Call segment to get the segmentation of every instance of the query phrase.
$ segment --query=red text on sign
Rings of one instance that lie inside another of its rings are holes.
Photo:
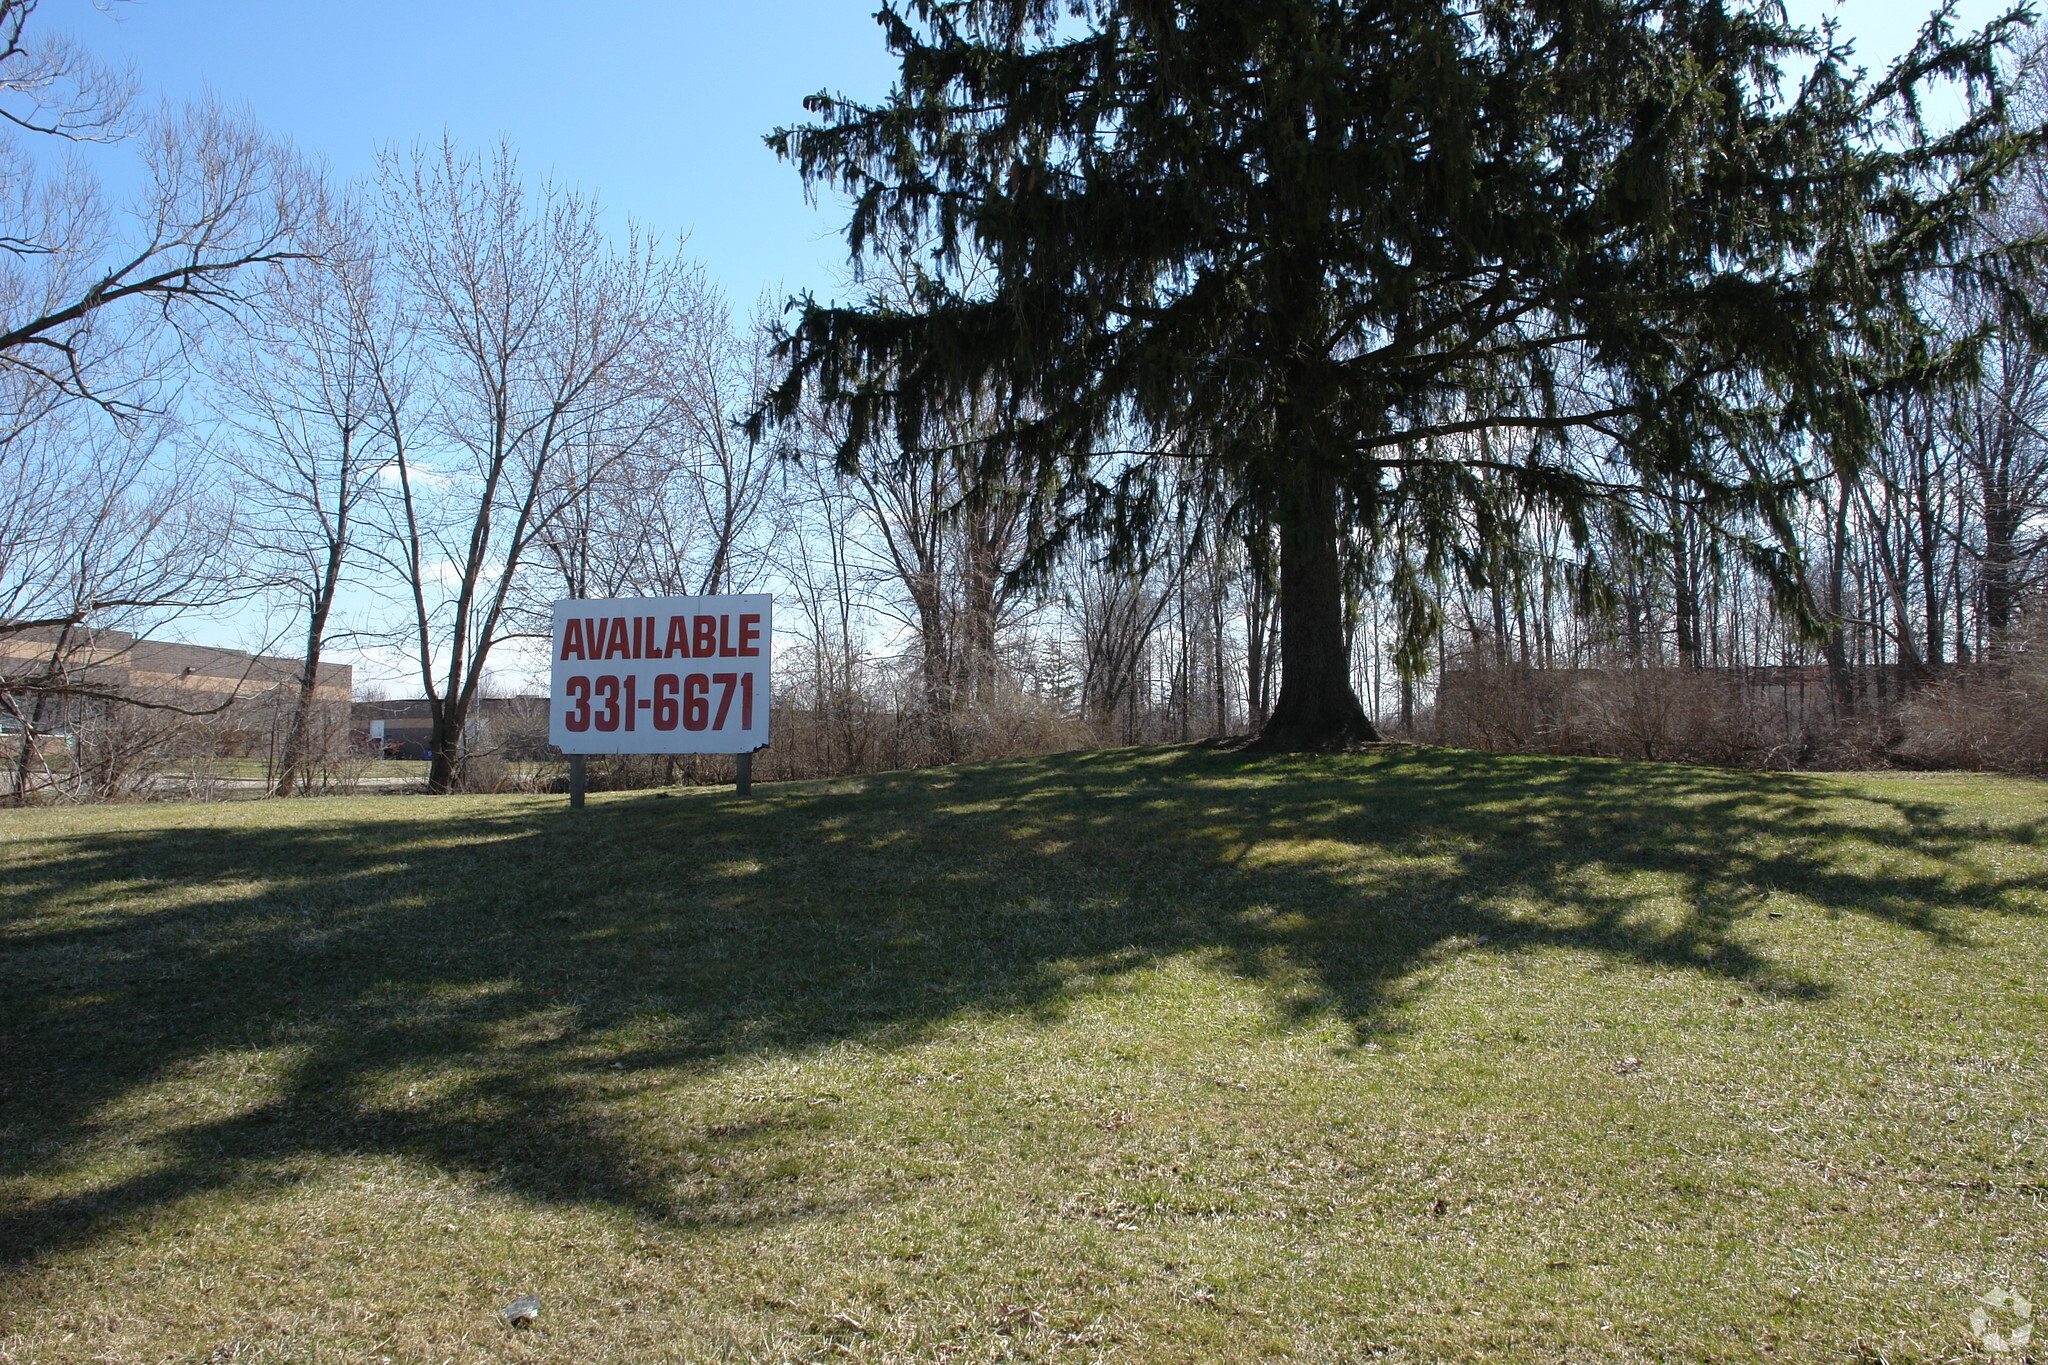
[[[568,617],[565,622],[558,656],[560,661],[603,662],[613,660],[732,657],[755,658],[761,656],[762,616],[758,613],[671,615],[665,623],[655,616]]]
[[[755,680],[753,673],[692,673],[682,675],[663,673],[653,677],[651,698],[640,698],[638,675],[570,675],[564,682],[564,695],[572,702],[562,717],[563,728],[573,733],[635,731],[642,711],[651,711],[651,726],[658,731],[674,731],[679,724],[687,731],[725,730],[738,700],[738,729],[751,730],[754,724]]]

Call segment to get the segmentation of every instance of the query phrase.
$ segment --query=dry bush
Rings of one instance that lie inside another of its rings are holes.
[[[1096,737],[1084,723],[1062,714],[1054,700],[1007,686],[984,698],[942,714],[929,711],[906,697],[865,691],[829,697],[825,706],[777,706],[773,722],[774,746],[758,757],[754,774],[764,780],[786,780],[923,767],[1060,751],[1091,746]]]
[[[1933,767],[2048,774],[2048,613],[2038,612],[2006,661],[1957,671],[1940,683],[1923,690],[1904,706],[1900,719],[1903,736],[1897,753],[1914,763]]]
[[[498,752],[465,753],[458,765],[455,774],[455,789],[465,793],[492,794],[515,790],[510,781],[512,771]]]
[[[352,733],[349,709],[345,704],[320,704],[315,707],[308,719],[304,754],[298,782],[298,794],[307,796],[353,794],[361,790],[361,782],[371,765],[371,756],[355,739]]]
[[[648,790],[678,785],[715,785],[733,781],[733,759],[723,755],[622,755],[591,755],[585,759],[586,787],[592,791]],[[525,786],[507,789],[561,791],[567,788],[566,764],[559,770],[525,781]]]
[[[1611,668],[1584,671],[1572,691],[1574,706],[1598,750],[1613,756],[1743,767],[1763,766],[1772,754],[1784,755],[1798,743],[1769,710],[1758,705],[1740,676],[1675,668]]]
[[[159,797],[210,799],[220,794],[223,760],[231,755],[237,741],[232,729],[220,716],[195,716],[170,708],[183,700],[178,694],[159,689],[135,694],[139,700],[163,702],[163,706],[131,705],[90,698],[65,698],[62,715],[31,742],[18,733],[10,735],[9,787],[17,802],[87,803]]]
[[[1813,747],[1801,717],[1787,717],[1761,701],[1741,675],[1704,670],[1618,665],[1571,669],[1545,669],[1495,661],[1488,650],[1469,650],[1440,680],[1436,702],[1419,732],[1440,744],[1505,752],[1568,754],[1748,767],[1786,766]]]
[[[792,780],[875,771],[907,765],[891,761],[903,750],[902,716],[865,690],[845,689],[778,699],[771,717],[772,747],[756,759],[756,775],[765,780]]]
[[[1025,756],[1091,747],[1098,741],[1086,723],[1064,714],[1052,698],[1013,688],[966,707],[953,718],[953,736],[964,761]]]
[[[1431,740],[1452,746],[1502,752],[1566,753],[1576,751],[1583,739],[1570,730],[1572,709],[1565,696],[1572,673],[1499,664],[1485,651],[1469,651],[1439,678],[1435,706],[1429,711],[1423,731]]]
[[[1054,701],[1019,689],[1007,689],[941,717],[905,703],[910,698],[885,687],[826,693],[823,706],[815,689],[799,699],[786,694],[776,701],[771,721],[772,746],[754,756],[754,778],[761,781],[801,780],[1012,757],[1090,747],[1097,739],[1084,723],[1063,715]],[[694,755],[590,755],[585,760],[586,787],[591,791],[639,790],[677,785],[726,785],[735,781],[734,760],[725,754]],[[505,777],[505,765],[482,755],[471,757],[465,790],[565,790],[566,771],[557,766],[538,778]]]

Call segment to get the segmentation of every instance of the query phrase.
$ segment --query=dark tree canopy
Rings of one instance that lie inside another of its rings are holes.
[[[1031,493],[1051,528],[1083,526],[1126,548],[1142,537],[1160,470],[1187,461],[1240,523],[1278,530],[1282,688],[1262,740],[1268,747],[1329,747],[1375,736],[1351,686],[1341,618],[1344,556],[1400,539],[1395,591],[1419,641],[1435,574],[1487,574],[1521,521],[1541,513],[1582,537],[1595,516],[1654,542],[1650,495],[1691,505],[1794,597],[1787,518],[1802,484],[1823,461],[1852,465],[1883,392],[1936,382],[1967,358],[1937,343],[1915,307],[1929,271],[1991,272],[1966,252],[2000,177],[2035,141],[2009,124],[1997,59],[2021,15],[1966,36],[1937,13],[1915,48],[1881,79],[1867,79],[1831,34],[1790,26],[1778,5],[1694,0],[903,0],[878,15],[903,73],[885,104],[811,99],[817,123],[769,139],[813,184],[851,193],[855,260],[914,249],[922,267],[912,298],[832,308],[807,299],[782,343],[788,374],[757,422],[788,418],[813,394],[846,413],[843,460],[973,458],[985,482]],[[1947,132],[1922,125],[1920,97],[1940,82],[1958,82],[1972,112]]]

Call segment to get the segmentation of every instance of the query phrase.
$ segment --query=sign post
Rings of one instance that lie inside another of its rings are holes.
[[[551,639],[550,743],[571,757],[571,807],[583,805],[585,754],[729,753],[736,756],[738,794],[750,795],[752,754],[769,743],[772,600],[765,594],[700,597],[565,600],[555,603]]]

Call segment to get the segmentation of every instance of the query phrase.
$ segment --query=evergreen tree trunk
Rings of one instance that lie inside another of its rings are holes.
[[[1323,471],[1304,471],[1296,476],[1292,495],[1280,518],[1280,687],[1273,711],[1253,747],[1265,751],[1328,751],[1381,739],[1352,688],[1343,617],[1343,576],[1339,551],[1335,479]]]

